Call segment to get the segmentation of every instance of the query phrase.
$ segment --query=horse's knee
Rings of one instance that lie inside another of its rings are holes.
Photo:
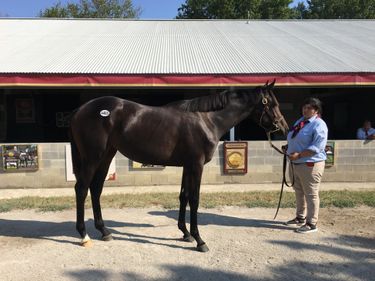
[[[82,200],[86,199],[86,198],[88,194],[88,187],[85,187],[85,185],[79,181],[78,180],[75,186],[75,191],[77,201],[78,200]]]
[[[188,196],[185,192],[181,192],[179,196],[179,198],[180,202],[184,202],[188,200]]]

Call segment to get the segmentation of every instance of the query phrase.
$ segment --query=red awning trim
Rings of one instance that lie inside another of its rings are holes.
[[[276,86],[345,86],[375,85],[375,73],[355,73],[333,74],[260,74],[238,75],[223,74],[221,75],[133,75],[113,74],[109,75],[101,74],[6,74],[0,74],[0,87],[215,87],[238,86],[250,86],[263,85],[267,80],[271,81],[276,78]]]

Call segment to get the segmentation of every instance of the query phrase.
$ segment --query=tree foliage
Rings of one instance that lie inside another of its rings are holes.
[[[186,0],[178,10],[178,14],[176,18],[183,19],[195,18],[196,19],[245,19],[249,18],[254,19],[279,18],[290,18],[292,11],[287,7],[293,0]]]
[[[185,0],[178,10],[176,18],[181,19],[275,19],[360,19],[371,19],[375,18],[375,0],[314,0],[300,1],[295,7],[291,7],[292,0]]]
[[[80,0],[80,3],[67,3],[66,5],[62,5],[61,2],[58,2],[53,6],[42,11],[40,11],[39,16],[42,17],[70,18],[138,18],[141,13],[141,7],[134,7],[132,0]]]
[[[308,18],[317,19],[371,19],[375,18],[375,0],[311,0],[307,1],[309,8]]]

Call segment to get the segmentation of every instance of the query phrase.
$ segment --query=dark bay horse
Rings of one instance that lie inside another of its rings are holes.
[[[128,158],[141,163],[169,166],[183,166],[178,227],[183,233],[183,240],[190,241],[196,240],[198,251],[208,251],[208,247],[199,235],[197,216],[201,178],[204,164],[210,161],[221,137],[231,128],[249,116],[267,132],[273,131],[278,129],[285,133],[288,127],[279,109],[279,105],[272,91],[274,83],[264,85],[251,90],[228,90],[217,94],[176,102],[159,107],[148,106],[110,96],[101,97],[90,101],[83,105],[76,111],[71,120],[71,139],[73,168],[77,181],[75,186],[77,215],[76,227],[82,238],[82,243],[89,241],[84,222],[84,203],[90,187],[95,226],[102,234],[103,240],[112,240],[111,234],[104,224],[101,213],[100,200],[104,182],[111,161],[118,150]],[[190,234],[186,227],[185,217],[187,202],[190,207]]]

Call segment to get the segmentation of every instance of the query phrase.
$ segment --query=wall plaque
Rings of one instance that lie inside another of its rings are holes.
[[[247,174],[247,162],[248,146],[248,142],[224,142],[223,146],[224,152],[224,174]]]
[[[325,151],[327,155],[327,158],[325,162],[326,166],[326,167],[330,167],[334,165],[335,151],[335,142],[333,141],[328,141],[325,148]]]

